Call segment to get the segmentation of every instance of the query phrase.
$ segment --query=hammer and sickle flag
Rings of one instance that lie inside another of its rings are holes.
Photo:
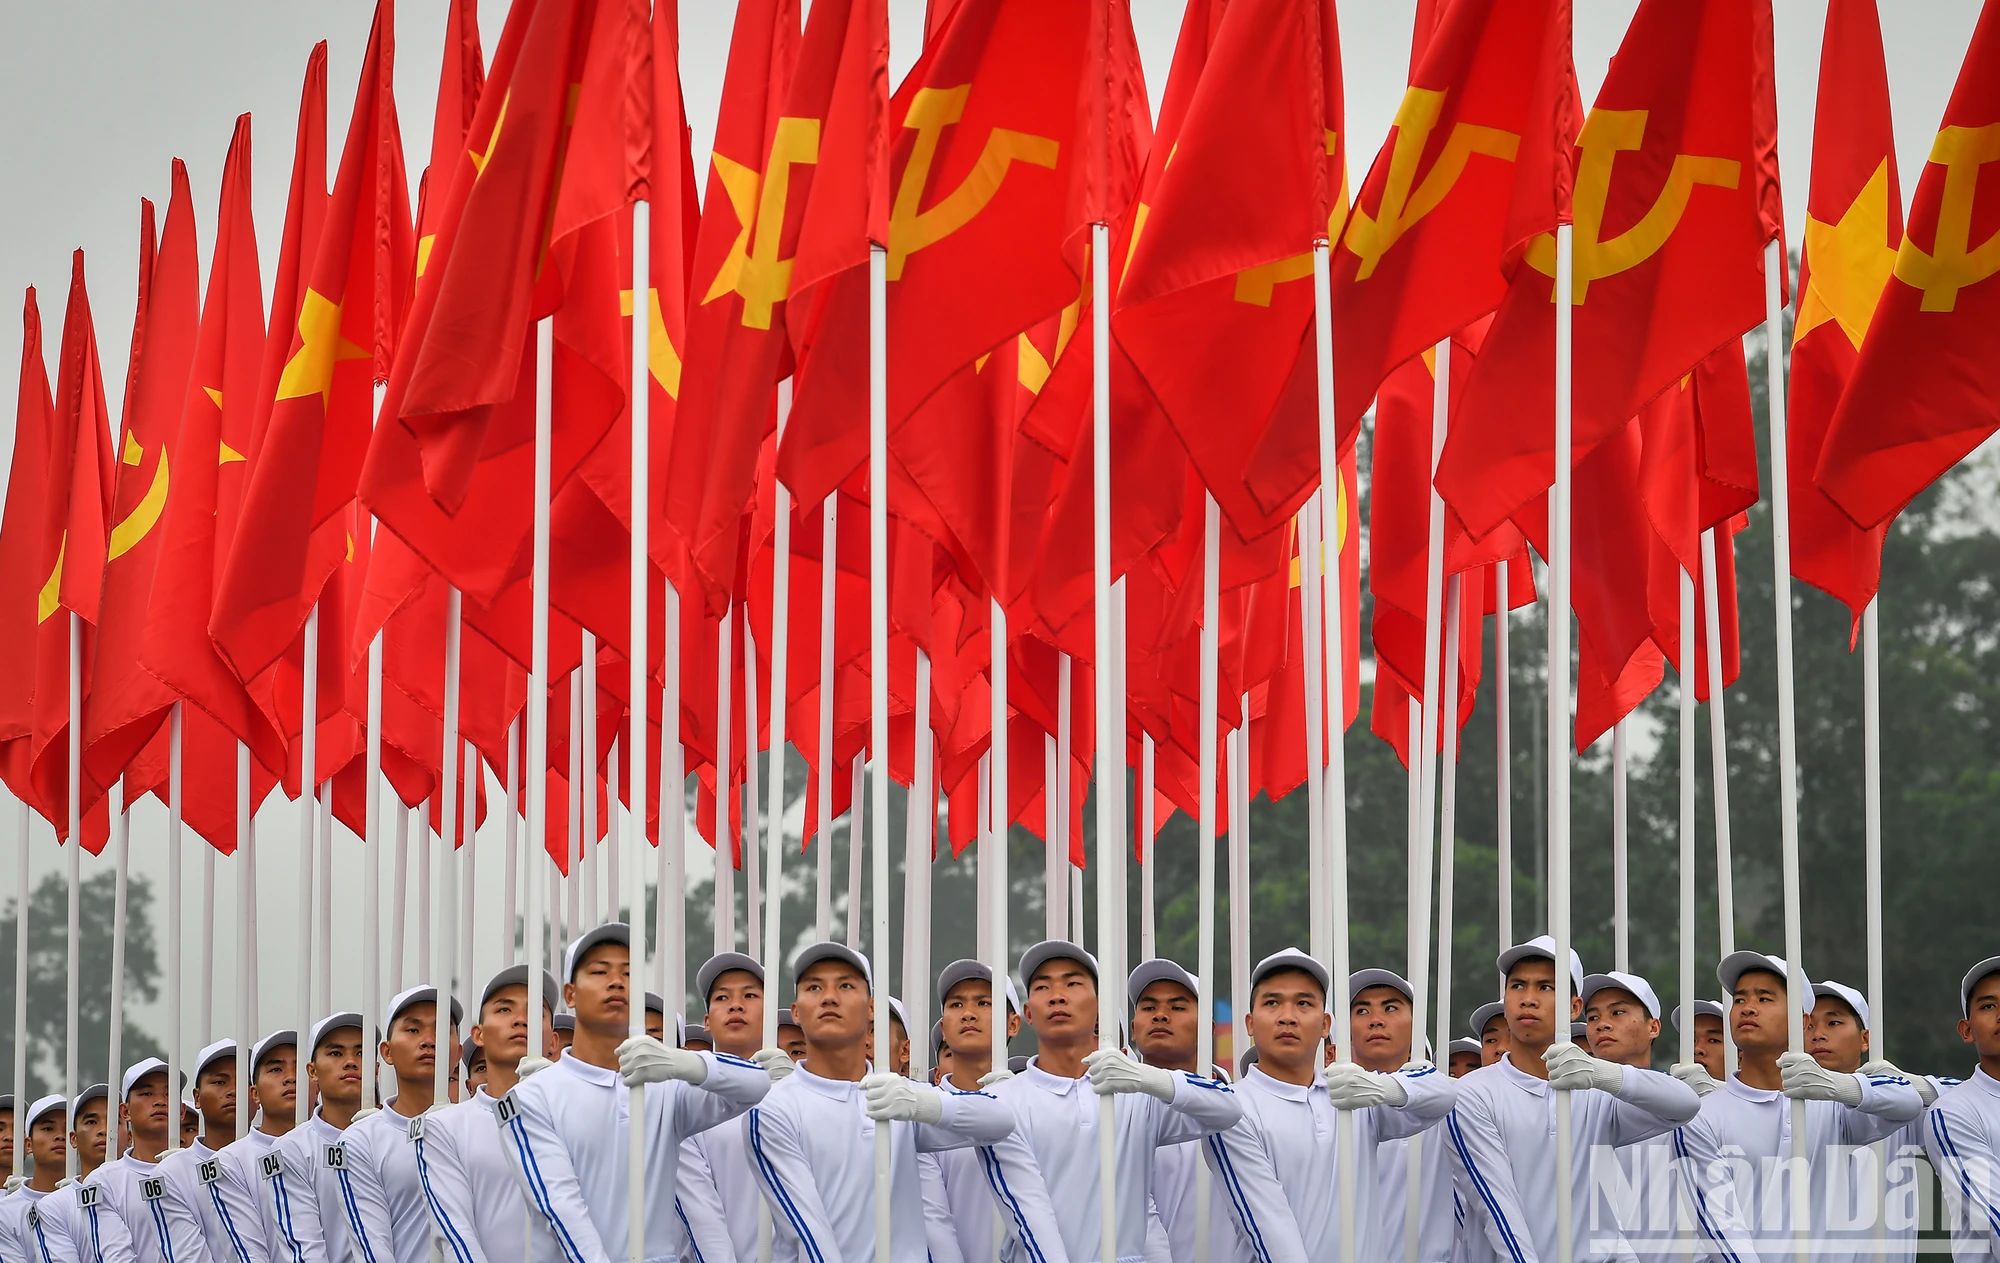
[[[1768,0],[1642,0],[1574,147],[1573,463],[1626,426],[1645,404],[1719,347],[1760,323],[1764,315],[1763,250],[1778,231]],[[1554,481],[1554,232],[1528,239],[1470,379],[1434,483],[1475,537],[1485,535]]]
[[[1251,540],[1284,523],[1318,483],[1317,417],[1312,386],[1313,244],[1338,233],[1346,211],[1344,117],[1338,33],[1332,0],[1232,0],[1225,10],[1204,70],[1125,273],[1112,317],[1113,333],[1160,404],[1205,485],[1240,536]]]
[[[1871,528],[1884,523],[2000,427],[2000,220],[2000,0],[1987,0],[1913,198],[1905,235],[1862,344],[1859,359],[1831,422],[1816,474],[1819,487],[1858,527]]]
[[[1878,588],[1885,525],[1859,530],[1813,480],[1835,410],[1859,360],[1863,339],[1894,266],[1903,233],[1902,206],[1881,30],[1875,0],[1832,0],[1828,7],[1821,57],[1811,174],[1789,386],[1787,434],[1792,575],[1841,600],[1851,611],[1851,636],[1858,633],[1862,613]]]

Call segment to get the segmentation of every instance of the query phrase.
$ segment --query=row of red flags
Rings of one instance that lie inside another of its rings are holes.
[[[1325,678],[1300,605],[1324,564],[1341,573],[1346,724],[1358,708],[1360,538],[1354,438],[1373,403],[1370,546],[1375,729],[1409,758],[1409,707],[1423,692],[1430,489],[1446,503],[1444,573],[1462,577],[1461,723],[1478,685],[1484,616],[1530,603],[1553,466],[1555,233],[1574,240],[1574,605],[1582,635],[1576,740],[1586,746],[1647,696],[1689,648],[1706,697],[1704,647],[1679,644],[1678,586],[1715,529],[1724,684],[1736,676],[1732,535],[1760,493],[1742,336],[1765,319],[1767,242],[1782,242],[1768,0],[1643,0],[1587,117],[1571,65],[1569,0],[1437,0],[1419,5],[1408,88],[1389,138],[1351,198],[1337,22],[1332,0],[1189,0],[1158,117],[1152,118],[1126,0],[932,0],[922,56],[890,93],[885,0],[740,3],[704,195],[697,199],[670,0],[515,0],[488,68],[470,0],[452,0],[430,155],[413,209],[393,96],[394,0],[381,0],[329,193],[324,44],[309,59],[268,328],[250,210],[250,118],[239,119],[225,168],[205,292],[199,284],[192,195],[178,161],[164,219],[143,202],[139,295],[120,424],[109,419],[78,252],[51,393],[34,291],[28,296],[16,443],[0,550],[0,769],[13,791],[66,829],[70,617],[82,630],[85,844],[101,844],[107,789],[166,794],[168,713],[182,703],[185,819],[223,850],[237,836],[237,744],[250,752],[252,807],[276,784],[297,795],[305,723],[339,817],[361,828],[369,645],[382,637],[384,773],[407,804],[433,799],[442,771],[446,588],[463,593],[462,734],[495,771],[509,766],[527,691],[535,405],[551,399],[553,516],[549,790],[568,793],[572,672],[595,645],[595,793],[616,734],[641,715],[658,750],[661,700],[628,696],[631,319],[650,321],[650,562],[680,597],[671,637],[656,595],[647,667],[679,679],[674,731],[700,784],[702,832],[734,838],[746,752],[789,740],[845,801],[867,735],[867,498],[890,498],[892,775],[908,783],[919,732],[933,740],[955,848],[975,837],[978,766],[990,744],[989,619],[1006,613],[1010,685],[1008,818],[1044,831],[1050,746],[1068,715],[1069,843],[1078,863],[1091,749],[1093,307],[1111,303],[1113,564],[1124,585],[1129,764],[1151,737],[1165,807],[1197,804],[1203,500],[1221,505],[1221,727],[1251,727],[1250,789],[1279,797],[1307,776],[1308,681]],[[1789,459],[1794,573],[1860,611],[1874,594],[1886,521],[1997,426],[2000,385],[1979,138],[2000,125],[2000,0],[1984,13],[1904,233],[1874,0],[1829,5],[1793,366]],[[1312,278],[1320,241],[1331,273],[1335,443],[1344,460],[1322,549],[1302,548],[1297,522],[1321,483]],[[887,251],[890,480],[866,480],[869,248]],[[791,492],[786,733],[720,699],[770,698],[776,485]],[[302,714],[305,626],[317,610],[317,714]],[[820,593],[830,568],[834,677],[822,695]],[[633,202],[646,202],[650,276],[632,278]],[[1091,286],[1094,224],[1108,225],[1110,294]],[[1442,450],[1433,450],[1438,379],[1448,399]],[[554,343],[544,383],[535,344],[543,318]],[[918,652],[933,664],[930,697],[912,688]]]

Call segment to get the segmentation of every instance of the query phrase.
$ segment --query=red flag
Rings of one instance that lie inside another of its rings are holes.
[[[1792,573],[1848,605],[1856,633],[1864,610],[1878,588],[1885,523],[1861,531],[1813,481],[1835,410],[1857,364],[1865,333],[1894,267],[1903,234],[1901,197],[1881,30],[1874,0],[1831,0],[1823,40],[1805,240],[1800,256],[1799,311],[1794,330],[1787,421]]]
[[[449,0],[443,55],[441,60],[429,162],[423,178],[423,202],[419,216],[415,276],[422,276],[435,241],[439,220],[468,130],[473,122],[485,79],[476,0]]]
[[[1311,250],[1336,230],[1346,209],[1345,144],[1338,36],[1333,4],[1312,0],[1235,0],[1226,8],[1211,54],[1120,287],[1113,323],[1116,336],[1162,406],[1206,486],[1240,535],[1254,539],[1290,515],[1318,481],[1317,423],[1308,370],[1302,392],[1293,383],[1313,319]]]
[[[50,819],[52,814],[29,778],[37,667],[42,630],[54,613],[54,591],[47,592],[51,559],[44,556],[49,523],[61,506],[46,475],[55,439],[54,405],[49,386],[36,293],[32,286],[26,291],[13,453],[0,532],[0,630],[7,645],[37,648],[0,655],[0,769],[10,790]]]
[[[1577,141],[1574,294],[1574,461],[1621,431],[1648,401],[1713,351],[1762,321],[1765,188],[1758,66],[1759,27],[1770,23],[1768,5],[1730,0],[1643,0]],[[1554,327],[1549,296],[1556,255],[1553,233],[1529,241],[1472,374],[1461,416],[1446,447],[1435,485],[1478,536],[1541,493],[1553,478]]]
[[[373,424],[373,384],[386,378],[409,295],[414,252],[401,143],[393,96],[394,0],[379,0],[345,146],[321,233],[296,311],[283,311],[283,319],[296,327],[258,450],[252,451],[241,519],[218,589],[209,627],[220,651],[241,679],[252,679],[287,651],[328,580],[349,552],[347,519]],[[321,704],[337,710],[337,690]]]
[[[2000,285],[1990,283],[2000,264],[1993,224],[1996,169],[1989,161],[1990,139],[2000,121],[2000,3],[1986,3],[1914,196],[1890,280],[1884,285],[1851,377],[1829,427],[1815,476],[1820,488],[1860,527],[1882,526],[1930,484],[2000,427],[2000,356],[1995,349],[1995,331],[2000,328]]]

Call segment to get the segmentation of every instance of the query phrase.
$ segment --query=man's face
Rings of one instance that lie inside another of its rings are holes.
[[[466,1075],[465,1086],[467,1094],[474,1094],[487,1084],[489,1067],[486,1055],[482,1053],[475,1053]]]
[[[211,1133],[224,1133],[233,1137],[236,1127],[236,1063],[234,1057],[219,1057],[203,1069],[196,1082],[195,1104]]]
[[[1466,1050],[1451,1053],[1448,1060],[1448,1075],[1453,1078],[1462,1077],[1483,1064],[1481,1054]]]
[[[1731,1033],[1739,1050],[1754,1053],[1776,1053],[1784,1050],[1788,1041],[1787,991],[1784,978],[1769,970],[1750,970],[1740,975],[1733,993],[1730,1015]]]
[[[73,1126],[70,1142],[77,1147],[81,1165],[93,1169],[105,1161],[108,1138],[108,1116],[105,1099],[100,1097],[87,1102],[78,1113]]]
[[[122,1110],[135,1135],[151,1148],[165,1148],[173,1102],[167,1088],[167,1073],[163,1070],[156,1070],[138,1078],[127,1097]]]
[[[295,1047],[281,1046],[270,1051],[257,1066],[254,1088],[258,1104],[268,1118],[294,1116],[296,1108],[297,1078],[297,1056]]]
[[[991,1031],[992,999],[990,982],[982,977],[957,982],[944,998],[941,1019],[946,1048],[965,1048],[976,1060],[990,1055],[992,1044]],[[1010,1039],[1018,1033],[1021,1022],[1019,1014],[1009,1011],[1006,1030]]]
[[[942,1084],[954,1071],[955,1056],[949,1044],[945,1043],[940,1046],[932,1072],[932,1084]]]
[[[809,1044],[831,1049],[844,1048],[866,1040],[872,1021],[872,999],[868,981],[852,964],[835,958],[812,963],[799,978],[792,1012]]]
[[[1605,988],[1596,992],[1585,1005],[1584,1016],[1591,1051],[1596,1057],[1624,1065],[1646,1066],[1650,1064],[1652,1044],[1659,1034],[1660,1022],[1650,1015],[1643,1003],[1631,993],[1619,988]]]
[[[739,1056],[746,1056],[758,1050],[761,1043],[764,1018],[764,985],[748,970],[727,970],[717,976],[709,990],[706,1023],[717,1050]]]
[[[309,1081],[322,1101],[341,1109],[358,1108],[361,1098],[365,1051],[362,1030],[357,1027],[342,1027],[324,1033],[308,1064]]]
[[[1505,1014],[1509,1030],[1510,1044],[1533,1048],[1545,1047],[1554,1041],[1557,1029],[1555,1011],[1555,961],[1541,957],[1529,957],[1516,962],[1506,977],[1504,994]],[[1577,996],[1571,995],[1571,1012],[1565,1020],[1574,1020],[1581,1008]]]
[[[1247,1020],[1250,1039],[1259,1052],[1259,1064],[1271,1069],[1292,1070],[1311,1065],[1316,1045],[1330,1033],[1331,1018],[1324,1005],[1324,996],[1316,978],[1299,970],[1279,970],[1264,977],[1253,990]]]
[[[664,1042],[664,1016],[659,1012],[648,1008],[645,1015],[645,1027],[648,1037]]]
[[[480,1023],[473,1031],[473,1042],[482,1049],[481,1058],[509,1067],[517,1065],[528,1053],[530,1036],[528,1015],[529,1001],[526,984],[516,984],[498,989],[482,1006]],[[555,1042],[551,1013],[545,1003],[541,1022],[543,1057],[551,1057]]]
[[[0,1167],[11,1172],[14,1155],[14,1113],[11,1108],[0,1112]]]
[[[591,948],[577,964],[572,981],[565,988],[565,1000],[574,1012],[578,1025],[607,1037],[629,1031],[630,977],[630,959],[628,946],[615,942],[602,942]]]
[[[794,1023],[780,1025],[777,1034],[779,1048],[783,1051],[795,1062],[804,1061],[806,1054],[806,1038],[804,1028]]]
[[[1481,1033],[1481,1065],[1489,1065],[1497,1063],[1511,1046],[1506,1014],[1502,1013],[1489,1018]]]
[[[1981,1058],[2000,1057],[2000,973],[1994,973],[1976,981],[1970,990],[1967,1002],[1967,1017],[1958,1023],[1961,1040],[1973,1046]]]
[[[38,1172],[63,1172],[67,1159],[67,1143],[63,1113],[59,1110],[51,1110],[37,1119],[30,1129],[28,1148]]]
[[[1822,1068],[1841,1073],[1856,1073],[1867,1058],[1869,1035],[1852,1008],[1836,995],[1817,998],[1811,1018],[1806,1042],[1807,1050]]]
[[[200,1117],[195,1110],[183,1107],[181,1124],[180,1147],[191,1147],[199,1135]]]
[[[1392,986],[1379,985],[1365,988],[1355,997],[1350,1007],[1351,1037],[1354,1043],[1354,1059],[1368,1069],[1382,1071],[1398,1069],[1411,1060],[1413,1013],[1409,998]]]
[[[1197,1053],[1199,1026],[1199,999],[1181,983],[1162,979],[1149,984],[1140,995],[1134,1009],[1133,1037],[1137,1047],[1149,1064],[1172,1067],[1192,1066]]]
[[[436,1005],[431,1002],[420,1002],[409,1005],[397,1015],[381,1048],[381,1059],[392,1068],[399,1082],[418,1083],[434,1083],[437,1050]]]
[[[558,1057],[572,1047],[574,1039],[574,1025],[566,1027],[555,1027],[553,1031],[554,1038],[558,1051]]]
[[[1099,1013],[1099,1001],[1095,979],[1081,962],[1062,958],[1045,961],[1028,981],[1027,1018],[1041,1040],[1074,1043],[1096,1039]]]

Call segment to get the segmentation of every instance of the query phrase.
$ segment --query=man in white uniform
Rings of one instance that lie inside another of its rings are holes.
[[[1399,1257],[1387,1248],[1377,1163],[1403,1160],[1403,1154],[1378,1144],[1431,1128],[1449,1112],[1457,1094],[1451,1079],[1427,1063],[1412,1063],[1393,1072],[1377,1072],[1351,1060],[1321,1067],[1317,1051],[1334,1032],[1326,1001],[1329,978],[1323,966],[1303,952],[1287,948],[1255,966],[1246,1020],[1260,1056],[1235,1087],[1244,1111],[1238,1124],[1203,1141],[1206,1160],[1221,1189],[1238,1238],[1230,1257],[1240,1263],[1298,1263],[1339,1258],[1344,1228],[1354,1233],[1357,1259],[1388,1260]],[[1355,1216],[1352,1226],[1342,1225],[1338,1195],[1338,1140],[1343,1112],[1351,1114],[1356,1135]],[[1367,970],[1358,992],[1382,984]],[[1449,1184],[1441,1190],[1449,1206]]]
[[[1962,1012],[1958,1036],[1978,1054],[1978,1066],[1962,1084],[1943,1093],[1924,1117],[1927,1150],[1944,1194],[1944,1221],[1950,1232],[1953,1257],[1961,1263],[1973,1260],[2000,1260],[2000,955],[1979,961],[1965,975],[1960,988]]]
[[[164,1182],[170,1216],[185,1213],[199,1223],[209,1263],[240,1263],[241,1249],[229,1223],[225,1221],[218,1185],[220,1177],[219,1150],[236,1139],[238,1122],[237,1042],[229,1038],[209,1044],[196,1055],[194,1071],[194,1103],[203,1128],[199,1140],[167,1156],[160,1164],[159,1173]]]
[[[166,1062],[150,1057],[131,1066],[122,1077],[120,1114],[131,1134],[130,1148],[104,1165],[91,1183],[100,1190],[94,1211],[104,1232],[106,1219],[118,1218],[137,1263],[203,1263],[207,1248],[193,1207],[172,1203],[157,1169],[171,1139],[175,1094],[169,1091]]]
[[[277,1245],[273,1257],[283,1263],[350,1263],[355,1253],[339,1176],[344,1163],[343,1134],[361,1107],[363,1067],[367,1057],[362,1014],[342,1011],[316,1021],[308,1037],[307,1079],[319,1102],[307,1121],[278,1140],[271,1151],[277,1161],[261,1184],[265,1215],[274,1228]]]
[[[875,1155],[877,1128],[889,1128],[889,1256],[893,1263],[925,1263],[929,1251],[917,1154],[995,1143],[1008,1135],[1014,1125],[1007,1109],[990,1094],[949,1091],[871,1067],[868,1056],[873,1019],[872,975],[866,958],[844,945],[823,942],[807,946],[794,961],[795,998],[792,1010],[806,1041],[806,1055],[793,1074],[778,1083],[745,1120],[750,1150],[776,1230],[774,1260],[874,1260],[877,1246]]]
[[[1505,1004],[1499,1001],[1492,1001],[1481,1005],[1472,1012],[1469,1022],[1473,1037],[1481,1043],[1481,1065],[1494,1065],[1506,1051],[1508,1044]]]
[[[1382,1140],[1374,1155],[1383,1258],[1391,1263],[1409,1258],[1405,1243],[1411,1216],[1408,1194],[1414,1152],[1420,1191],[1416,1210],[1418,1263],[1447,1263],[1457,1233],[1457,1215],[1448,1147],[1442,1134],[1421,1130],[1415,1135],[1393,1135]],[[1380,1074],[1394,1074],[1415,1060],[1411,984],[1388,969],[1363,969],[1349,976],[1349,1009],[1353,1061],[1366,1070]]]
[[[1117,1263],[1134,1263],[1145,1258],[1153,1192],[1154,1157],[1159,1147],[1197,1140],[1236,1124],[1243,1108],[1227,1085],[1205,1076],[1143,1066],[1121,1051],[1099,1049],[1098,967],[1095,958],[1075,943],[1051,939],[1029,948],[1020,959],[1027,1015],[1037,1034],[1039,1050],[1012,1079],[994,1085],[992,1091],[1013,1110],[1016,1130],[1034,1154],[1053,1205],[1062,1240],[1072,1263],[1101,1263],[1102,1243],[1099,1143],[1102,1096],[1113,1096]]]
[[[438,1031],[436,987],[421,984],[396,995],[386,1010],[379,1055],[396,1077],[397,1093],[378,1110],[350,1125],[342,1137],[337,1175],[348,1227],[358,1263],[424,1263],[430,1252],[431,1220],[424,1198],[411,1134],[412,1123],[434,1104],[436,1057],[459,1058],[457,1032],[463,1012],[454,998],[447,1032]]]
[[[541,1021],[530,1021],[526,965],[516,965],[500,971],[488,982],[481,996],[478,1022],[471,1028],[470,1042],[485,1053],[488,1080],[472,1098],[414,1120],[411,1131],[420,1180],[445,1256],[455,1263],[525,1263],[529,1207],[511,1161],[499,1142],[498,1101],[519,1082],[518,1069],[531,1047],[531,1031],[539,1035],[540,1055],[546,1058],[556,1050],[552,1020],[558,984],[545,970]]]
[[[1128,977],[1127,994],[1132,1013],[1131,1026],[1133,1047],[1147,1066],[1198,1075],[1199,981],[1176,962],[1157,957],[1138,964]],[[1154,1150],[1152,1223],[1149,1227],[1149,1258],[1158,1263],[1192,1263],[1196,1256],[1198,1173],[1203,1166],[1200,1142],[1191,1141]],[[1211,1261],[1219,1263],[1233,1247],[1234,1237],[1221,1187],[1210,1180],[1208,1226]]]
[[[1553,941],[1546,934],[1503,951],[1496,962],[1503,975],[1509,1048],[1499,1061],[1457,1080],[1460,1098],[1447,1124],[1456,1170],[1468,1206],[1467,1225],[1476,1225],[1495,1255],[1516,1262],[1557,1259],[1559,1234],[1568,1233],[1577,1262],[1628,1257],[1617,1232],[1593,1233],[1590,1228],[1590,1173],[1593,1148],[1633,1144],[1669,1132],[1694,1118],[1702,1106],[1692,1089],[1661,1073],[1593,1058],[1581,1048],[1556,1038],[1578,1014],[1584,973],[1574,950],[1567,954],[1572,993],[1569,1013],[1554,1012],[1556,959]],[[1557,1218],[1556,1092],[1569,1092],[1572,1223],[1560,1224]]]
[[[39,1203],[56,1193],[65,1175],[68,1148],[66,1118],[68,1101],[58,1093],[40,1098],[29,1107],[24,1123],[28,1130],[28,1150],[34,1169],[21,1186],[0,1200],[0,1258],[10,1263],[74,1263],[67,1259],[55,1259],[49,1252],[40,1221]]]
[[[757,1257],[761,1198],[742,1127],[724,1126],[702,1131],[683,1140],[679,1187],[684,1211],[699,1206],[719,1207],[733,1249],[719,1260],[704,1246],[703,1263],[752,1263]],[[706,1008],[706,1030],[713,1052],[764,1066],[774,1080],[792,1072],[792,1058],[776,1050],[762,1049],[766,976],[760,963],[744,953],[728,952],[709,957],[697,971],[696,986]],[[690,1235],[700,1238],[700,1214],[690,1214]]]
[[[284,1241],[276,1218],[264,1212],[269,1199],[263,1186],[279,1169],[279,1160],[270,1156],[278,1140],[295,1128],[297,1096],[297,1032],[282,1029],[267,1036],[253,1048],[251,1098],[257,1109],[255,1124],[245,1136],[223,1147],[218,1154],[219,1177],[213,1189],[239,1248],[237,1263],[270,1263],[284,1258]]]
[[[54,1259],[71,1259],[83,1263],[133,1263],[132,1245],[120,1218],[100,1211],[101,1190],[95,1187],[92,1180],[105,1164],[108,1132],[113,1125],[108,1109],[108,1086],[94,1083],[80,1092],[71,1110],[72,1123],[67,1145],[78,1157],[79,1175],[38,1205],[43,1246]]]
[[[1718,1086],[1725,1076],[1724,1033],[1725,1011],[1721,1002],[1697,998],[1694,1002],[1694,1040],[1695,1062]],[[1672,1026],[1677,1036],[1682,1032],[1686,1006],[1676,1006],[1671,1015]]]
[[[572,1046],[554,1065],[517,1084],[500,1102],[501,1138],[530,1202],[549,1230],[537,1238],[532,1257],[539,1263],[618,1263],[627,1257],[630,1226],[630,1087],[644,1085],[646,1259],[667,1259],[679,1253],[686,1238],[675,1205],[681,1141],[739,1116],[771,1088],[768,1073],[758,1064],[719,1053],[692,1053],[647,1037],[629,1038],[633,1003],[643,1003],[632,979],[629,926],[613,921],[575,939],[565,955],[564,1000],[577,1018]]]

